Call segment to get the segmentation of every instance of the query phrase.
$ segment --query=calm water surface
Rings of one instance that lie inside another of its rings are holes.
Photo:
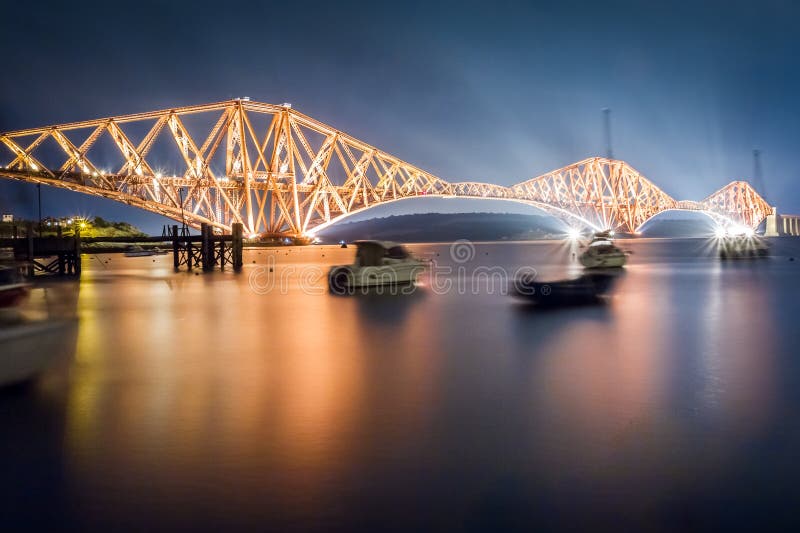
[[[247,250],[244,273],[173,274],[170,256],[135,258],[85,255],[81,283],[49,283],[34,290],[27,313],[78,314],[73,353],[31,386],[0,391],[0,517],[4,525],[69,529],[139,529],[255,530],[478,531],[629,528],[667,531],[725,527],[760,530],[797,521],[800,427],[800,242],[776,241],[773,259],[721,264],[706,241],[652,241],[625,243],[634,253],[608,305],[547,311],[525,305],[504,294],[498,275],[530,264],[543,279],[567,272],[571,253],[563,243],[507,243],[464,245],[458,253],[449,245],[411,245],[412,251],[436,261],[436,278],[425,277],[413,294],[329,296],[319,275],[333,264],[349,262],[355,250],[326,247]]]

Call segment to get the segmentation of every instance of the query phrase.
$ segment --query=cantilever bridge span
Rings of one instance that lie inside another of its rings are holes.
[[[237,99],[228,101],[0,133],[0,177],[60,187],[116,200],[170,217],[196,227],[203,223],[228,231],[234,222],[241,222],[249,234],[305,235],[361,210],[392,201],[423,196],[501,199],[525,203],[539,208],[572,224],[634,233],[649,219],[664,211],[679,209],[700,211],[720,221],[754,227],[775,211],[746,181],[734,181],[699,202],[675,200],[623,161],[598,158],[587,159],[509,187],[477,182],[448,182],[284,105],[275,105]]]

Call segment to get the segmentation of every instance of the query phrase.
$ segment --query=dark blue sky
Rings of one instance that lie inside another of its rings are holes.
[[[752,148],[761,148],[768,199],[785,212],[800,212],[800,190],[795,155],[800,137],[800,41],[795,32],[800,9],[788,2],[546,2],[429,2],[363,3],[260,2],[80,3],[15,3],[4,8],[4,30],[0,35],[6,66],[0,101],[0,131],[11,129],[247,96],[270,103],[292,102],[294,107],[448,180],[481,180],[509,185],[588,156],[604,154],[601,108],[612,108],[614,152],[678,199],[701,199],[733,179],[752,178]],[[132,220],[151,231],[160,229],[161,219],[102,200],[45,188],[45,213],[85,212]],[[34,190],[0,182],[0,209],[33,212]]]

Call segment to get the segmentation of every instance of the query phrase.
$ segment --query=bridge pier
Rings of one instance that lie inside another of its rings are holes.
[[[781,215],[774,213],[767,216],[766,222],[765,235],[767,237],[786,236],[800,236],[800,215]]]
[[[202,223],[200,236],[179,235],[177,225],[172,225],[171,234],[173,254],[173,264],[175,271],[179,270],[181,266],[186,265],[188,272],[199,267],[204,272],[211,272],[218,266],[222,271],[229,263],[237,273],[243,267],[243,225],[235,222],[232,226],[232,235],[215,235],[211,225]],[[199,247],[194,244],[199,243]]]

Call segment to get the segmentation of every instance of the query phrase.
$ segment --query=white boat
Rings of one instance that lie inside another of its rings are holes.
[[[0,325],[0,382],[0,387],[16,384],[31,380],[44,371],[50,364],[74,350],[74,329],[77,324],[77,318],[68,320],[44,320],[33,322],[22,322]]]
[[[9,308],[18,306],[28,296],[30,284],[25,282],[20,275],[16,268],[0,266],[0,308]]]
[[[160,251],[145,249],[138,245],[130,245],[126,247],[124,254],[125,257],[138,257],[147,256],[160,255]]]
[[[625,252],[615,246],[611,237],[612,233],[610,231],[597,233],[580,256],[579,260],[582,265],[587,268],[619,268],[624,266],[627,261],[627,256]]]
[[[343,294],[355,287],[365,287],[387,285],[411,284],[424,269],[425,263],[411,255],[403,245],[393,242],[370,240],[363,240],[354,242],[357,247],[355,262],[350,265],[338,265],[331,268],[329,272],[329,285],[332,292],[339,294]]]
[[[742,234],[744,235],[725,236],[719,240],[719,255],[721,259],[742,259],[767,257],[769,254],[769,246],[767,242],[760,238],[754,235]]]

